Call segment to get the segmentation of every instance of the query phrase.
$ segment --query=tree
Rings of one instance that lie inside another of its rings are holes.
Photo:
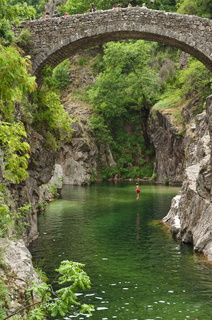
[[[1,111],[3,116],[6,121],[13,121],[14,117],[14,113],[15,103],[23,103],[26,99],[27,94],[32,92],[36,89],[35,77],[31,76],[28,72],[31,68],[31,64],[28,56],[22,58],[21,51],[15,45],[7,47],[0,45],[0,105]]]
[[[127,111],[127,109],[141,110],[150,107],[157,98],[160,89],[159,80],[156,72],[148,64],[148,60],[151,53],[151,48],[149,44],[141,40],[137,41],[109,43],[105,46],[103,61],[104,63],[104,71],[98,76],[94,85],[88,91],[89,96],[94,108],[102,113],[106,119],[111,119],[117,117],[122,117]]]
[[[109,145],[116,163],[116,168],[102,169],[102,176],[106,179],[117,174],[123,178],[141,177],[149,175],[152,176],[152,167],[148,169],[148,172],[143,170],[155,155],[147,156],[151,147],[148,139],[146,133],[145,123],[147,119],[150,108],[158,98],[160,91],[159,77],[156,71],[152,68],[151,59],[152,45],[144,41],[133,41],[113,42],[109,43],[104,46],[104,55],[99,65],[101,71],[94,84],[88,90],[88,95],[95,112],[90,120],[91,125],[94,130],[96,138],[103,144]],[[98,68],[98,62],[96,62],[94,67]]]
[[[28,19],[26,18],[31,18],[35,16],[36,12],[36,11],[32,6],[28,6],[26,2],[15,0],[0,0],[0,20],[3,19],[4,19],[10,22],[17,23],[21,21]]]
[[[195,15],[206,18],[212,18],[212,4],[211,0],[178,0],[177,3],[177,12],[180,13],[186,14]]]

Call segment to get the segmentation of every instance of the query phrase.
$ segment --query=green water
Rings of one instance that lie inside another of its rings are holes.
[[[30,249],[32,253],[34,262],[37,266],[41,266],[51,279],[55,277],[54,269],[58,267],[62,260],[72,260],[86,264],[85,270],[91,278],[92,285],[91,289],[85,292],[79,293],[79,300],[88,303],[95,305],[95,310],[90,319],[95,320],[154,320],[158,319],[169,320],[184,320],[189,319],[212,320],[212,308],[211,304],[212,292],[212,265],[203,261],[201,256],[194,254],[190,246],[179,244],[159,221],[168,213],[171,200],[180,188],[175,187],[157,186],[149,184],[141,184],[141,192],[140,199],[136,201],[135,182],[124,182],[115,184],[111,182],[82,187],[64,186],[62,193],[62,198],[49,204],[44,214],[39,216],[39,228],[40,236],[38,240],[34,242]],[[87,319],[86,315],[71,314],[63,319]]]

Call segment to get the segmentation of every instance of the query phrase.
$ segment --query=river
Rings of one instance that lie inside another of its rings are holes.
[[[135,182],[106,182],[87,186],[64,186],[61,197],[48,205],[44,213],[39,216],[39,239],[34,242],[30,248],[35,266],[42,267],[51,281],[55,276],[55,270],[62,260],[71,260],[85,264],[85,270],[91,279],[91,289],[79,293],[79,298],[85,303],[94,304],[95,310],[89,319],[96,320],[154,320],[158,319],[169,320],[185,320],[189,319],[212,320],[212,264],[206,262],[202,256],[193,253],[192,247],[178,242],[173,238],[167,228],[161,223],[161,219],[166,215],[170,207],[171,200],[179,191],[179,187],[155,185],[148,183],[140,183],[141,191],[140,198],[136,201]],[[86,314],[70,314],[63,319],[88,319]]]

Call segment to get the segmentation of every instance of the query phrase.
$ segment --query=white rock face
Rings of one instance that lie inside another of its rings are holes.
[[[195,117],[195,122],[187,131],[185,141],[185,156],[186,164],[185,175],[182,188],[179,195],[176,196],[172,202],[171,208],[167,216],[163,218],[164,223],[169,223],[171,228],[172,232],[176,234],[179,239],[186,243],[192,243],[196,251],[203,252],[208,259],[212,261],[212,182],[211,159],[212,134],[211,130],[212,126],[212,95],[207,100],[207,111]]]
[[[14,241],[6,239],[1,238],[0,241],[2,260],[5,266],[4,268],[0,268],[0,274],[1,278],[7,283],[7,287],[9,294],[11,304],[10,307],[10,313],[14,312],[18,308],[23,307],[23,303],[24,299],[27,289],[31,286],[33,281],[42,282],[34,270],[32,263],[31,256],[29,251],[24,244],[23,240]]]

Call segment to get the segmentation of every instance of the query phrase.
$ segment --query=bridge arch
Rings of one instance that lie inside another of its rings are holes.
[[[47,65],[54,67],[77,52],[84,49],[111,41],[130,39],[140,39],[164,43],[164,44],[175,47],[190,54],[195,57],[200,61],[212,72],[212,20],[198,17],[135,7],[116,10],[108,10],[65,17],[27,21],[22,23],[19,29],[26,28],[32,33],[32,42],[27,48],[27,53],[31,54],[33,69],[33,73],[37,78],[39,84],[42,80],[42,69]]]

